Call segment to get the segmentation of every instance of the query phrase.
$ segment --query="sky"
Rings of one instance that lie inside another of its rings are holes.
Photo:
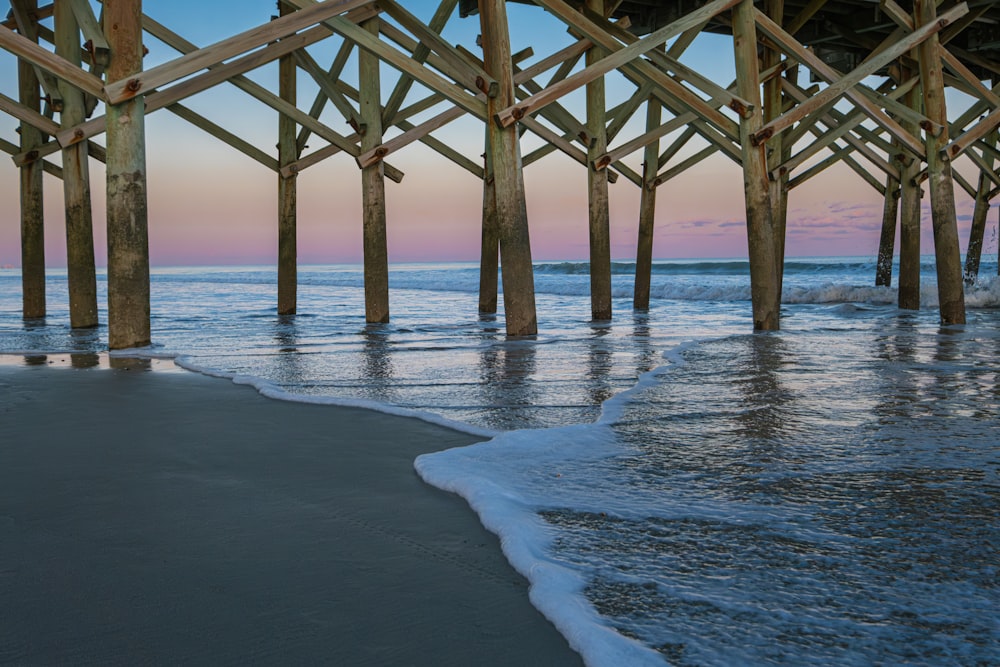
[[[150,249],[152,265],[270,264],[276,261],[278,175],[163,109],[146,118]],[[387,160],[406,174],[401,184],[386,181],[387,230],[390,262],[475,261],[479,257],[482,181],[421,144],[412,144]],[[746,257],[745,212],[740,168],[717,154],[658,188],[654,248],[656,258]],[[787,248],[788,256],[876,255],[883,197],[844,166],[835,166],[790,193]],[[362,254],[360,172],[350,155],[338,154],[302,172],[298,178],[298,259],[303,264],[360,262]],[[524,169],[524,174],[533,258],[537,260],[586,259],[588,252],[587,176],[583,167],[557,151]],[[273,1],[254,0],[195,3],[184,0],[146,0],[145,13],[202,47],[267,22],[275,11]],[[232,86],[226,84],[188,99],[183,103],[273,155],[278,115]],[[531,45],[535,53],[528,65],[572,42],[563,25],[537,7],[509,4],[514,52]],[[612,256],[623,261],[635,258],[640,191],[622,177],[610,187]],[[4,155],[0,160],[0,266],[19,266],[18,170]],[[732,80],[734,68],[730,39],[704,35],[691,46],[681,60],[724,86]],[[47,264],[54,267],[66,265],[61,181],[45,176]],[[475,161],[483,153],[483,123],[462,117],[434,134]],[[97,265],[105,265],[103,165],[90,161]],[[477,53],[478,16],[461,19],[455,14],[444,31],[445,39]],[[0,93],[17,96],[15,60],[0,51]],[[607,75],[609,108],[631,95],[635,88],[618,74]],[[146,69],[180,55],[148,35]],[[959,226],[963,253],[972,211],[972,200],[957,188]],[[341,42],[335,37],[309,48],[310,54],[326,68]],[[317,87],[300,71],[298,107],[308,110]],[[276,91],[276,63],[251,72],[250,78]],[[403,0],[403,5],[426,22],[437,5],[423,0]],[[614,147],[645,131],[642,111],[613,143]],[[0,113],[0,137],[16,143],[16,121]],[[397,72],[383,63],[381,70],[384,102],[396,81]],[[331,128],[350,133],[343,119],[330,108],[321,117]],[[582,118],[583,90],[566,97],[565,106]],[[996,248],[996,214],[991,214],[986,251]],[[925,209],[923,249],[932,252],[929,215]],[[342,77],[355,85],[357,63],[352,57]],[[524,154],[541,144],[528,133],[521,141]],[[638,172],[642,158],[641,150],[624,160]],[[952,94],[948,101],[960,112],[968,102]],[[407,104],[425,95],[427,90],[415,85]],[[447,108],[443,105],[416,119],[417,123]],[[314,138],[308,151],[326,143]],[[705,145],[692,142],[692,151]]]

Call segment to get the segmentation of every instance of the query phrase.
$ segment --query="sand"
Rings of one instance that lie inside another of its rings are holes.
[[[263,398],[252,389],[178,370],[168,362],[120,361],[121,368],[72,368],[97,364],[96,355],[53,355],[29,365],[24,358],[5,358],[0,374],[0,665],[118,664],[529,665],[580,665],[580,658],[528,601],[526,582],[504,561],[496,537],[484,530],[464,501],[423,484],[412,469],[417,454],[472,443],[473,437],[419,421],[364,410],[290,403]]]

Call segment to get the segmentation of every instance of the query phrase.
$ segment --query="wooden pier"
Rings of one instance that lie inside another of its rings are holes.
[[[141,0],[10,0],[10,11],[0,27],[0,47],[17,57],[18,100],[0,93],[0,110],[20,121],[19,137],[0,137],[19,172],[24,318],[45,316],[42,172],[63,179],[71,327],[97,326],[90,161],[106,163],[109,347],[119,350],[151,342],[145,116],[165,108],[275,172],[277,184],[278,313],[296,313],[297,177],[304,170],[329,158],[360,175],[367,321],[384,322],[390,318],[385,193],[404,177],[391,158],[418,140],[475,176],[483,187],[481,311],[497,311],[497,268],[502,272],[506,331],[514,337],[538,332],[523,169],[555,150],[567,154],[587,172],[592,318],[612,318],[609,182],[635,184],[639,208],[634,308],[648,309],[657,187],[716,154],[739,165],[743,174],[754,329],[778,329],[788,202],[791,191],[836,164],[846,165],[885,199],[876,283],[890,285],[897,224],[900,241],[899,307],[919,308],[921,197],[928,194],[942,323],[965,322],[964,284],[979,271],[987,213],[1000,188],[997,166],[1000,119],[1000,5],[992,1],[912,0],[534,0],[534,10],[560,19],[573,44],[553,51],[543,43],[512,53],[510,34],[517,32],[504,0],[444,0],[425,23],[404,0],[279,0],[272,16],[261,16],[258,26],[200,48],[181,36],[184,26],[167,27],[143,14]],[[227,82],[279,112],[275,148],[269,151],[181,105],[186,98]],[[702,32],[725,36],[736,81],[713,81],[706,65],[682,57]],[[444,125],[465,115],[482,122],[484,144],[454,146],[434,136]],[[956,213],[956,185],[976,202],[963,267]],[[440,34],[450,21],[479,21],[478,47],[449,44]],[[628,101],[608,107],[604,80],[616,71],[635,87]],[[174,59],[144,69],[144,40],[148,36],[178,50]],[[277,91],[271,91],[244,75],[277,61]],[[299,107],[299,77],[307,77],[320,89],[307,111]],[[354,132],[346,135],[320,120],[328,102]],[[330,39],[335,47],[332,63],[318,62],[307,47]],[[390,95],[382,95],[381,65],[400,73]],[[945,92],[951,88],[971,101],[965,109],[947,109]],[[541,139],[543,146],[522,156],[521,137],[526,131]],[[345,66],[357,52],[357,88],[345,81]],[[587,101],[581,110],[561,102],[581,88]],[[638,134],[625,136],[631,118],[645,119]],[[630,168],[625,159],[642,155],[642,169]]]

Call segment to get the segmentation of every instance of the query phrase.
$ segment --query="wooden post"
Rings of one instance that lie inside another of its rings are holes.
[[[370,323],[383,323],[389,321],[388,269],[384,177],[384,166],[381,160],[362,169],[363,236],[366,321]],[[376,148],[382,141],[380,81],[378,57],[363,48],[358,50],[359,73],[359,97],[360,115],[362,123],[361,148],[362,153]],[[379,19],[375,17],[364,22],[361,27],[376,37],[379,33]]]
[[[949,139],[942,67],[939,52],[939,36],[935,34],[917,46],[926,116],[933,122],[940,124],[943,129],[936,137],[928,131],[926,138],[928,184],[930,192],[941,323],[946,324],[962,324],[966,321],[963,278],[958,235],[951,161],[943,157],[941,152],[948,144]],[[914,0],[914,22],[916,28],[936,21],[936,0]]]
[[[278,299],[277,310],[279,315],[295,314],[297,309],[297,171],[284,176],[279,169],[278,180]],[[279,112],[278,127],[278,155],[279,167],[284,167],[298,159],[296,122],[285,114]],[[295,105],[297,92],[297,68],[294,56],[290,54],[279,58],[279,95],[283,101]],[[279,14],[283,16],[292,13],[294,9],[278,1]]]
[[[779,326],[779,300],[769,183],[764,143],[755,146],[751,137],[763,126],[753,0],[743,0],[733,8],[733,33],[737,80],[737,95],[755,105],[749,117],[740,116],[740,129],[746,210],[754,330],[777,330]]]
[[[497,112],[515,103],[509,34],[505,0],[479,0],[480,19],[483,42],[485,69],[499,84],[497,97],[487,98],[487,124],[494,170],[497,216],[499,232],[504,302],[507,334],[512,336],[537,334],[537,323],[530,243],[520,149],[516,124],[504,129],[496,120]]]
[[[21,243],[22,313],[25,319],[44,318],[46,313],[43,184],[43,159],[28,161],[20,167],[20,223]],[[23,59],[18,59],[19,102],[34,111],[41,111],[40,84],[34,67]],[[22,121],[19,128],[21,152],[27,153],[35,149],[43,143],[43,132]],[[33,20],[30,28],[24,36],[37,42],[37,25]],[[26,0],[25,4],[32,17],[37,9],[37,0]]]
[[[788,194],[786,185],[788,180],[787,173],[770,181],[775,265],[778,297],[780,302],[783,280]],[[769,122],[781,115],[783,108],[783,98],[780,76],[772,76],[763,85],[763,114],[764,122]],[[790,148],[781,132],[771,137],[767,142],[767,154],[774,165],[783,163],[790,154]],[[765,10],[769,18],[779,25],[783,25],[784,7],[784,0],[765,0]],[[781,53],[775,48],[764,47],[761,68],[768,69],[775,66],[781,61]],[[773,171],[769,165],[768,172]]]
[[[88,328],[98,326],[98,315],[92,214],[87,142],[79,142],[62,150],[66,241],[70,323],[72,328]],[[57,54],[77,66],[81,64],[81,53],[79,28],[69,0],[56,0],[55,5],[55,38]],[[63,102],[59,126],[64,129],[74,127],[85,120],[85,102],[83,92],[60,78],[58,85]]]
[[[974,283],[979,273],[986,223],[990,206],[989,194],[992,184],[986,173],[981,171],[979,178],[974,210],[967,249],[964,274],[966,283],[970,284]],[[994,131],[987,136],[986,141],[990,147],[996,147],[998,139],[998,133]],[[984,154],[984,158],[992,170],[994,160],[991,154]]]
[[[107,107],[107,200],[109,348],[116,349],[144,346],[150,344],[150,305],[147,198],[144,129],[145,100],[143,95],[138,95],[126,101]],[[111,55],[106,78],[117,82],[142,70],[142,0],[104,0],[104,22]]]
[[[657,187],[656,183],[659,153],[659,141],[655,140],[645,146],[642,179],[634,288],[633,307],[637,310],[648,310],[650,297],[653,243],[654,238],[655,208]],[[648,132],[660,125],[662,114],[662,106],[655,97],[651,96],[647,102],[646,127]]]
[[[612,316],[609,200],[607,171],[595,169],[596,160],[607,151],[605,79],[601,76],[586,84],[586,102],[588,145],[588,191],[589,213],[590,273],[592,320],[610,320]],[[592,45],[586,53],[585,60],[588,67],[596,63],[607,54],[596,45]],[[588,9],[604,14],[604,0],[587,0]]]
[[[490,146],[487,135],[486,148],[484,156],[483,200],[481,255],[480,270],[479,312],[483,314],[495,314],[497,310],[498,295],[499,245],[499,234],[496,205],[495,184]]]
[[[901,152],[900,156],[903,163],[900,170],[900,233],[898,307],[902,309],[915,310],[920,309],[920,226],[922,189],[916,179],[920,171],[921,163],[915,157]],[[912,109],[921,110],[919,89],[915,87],[903,95],[903,103]],[[901,124],[905,130],[915,136],[919,135],[919,126],[907,119],[901,118]],[[905,70],[901,80],[907,80],[911,73]]]
[[[900,182],[891,175],[886,177],[886,189],[884,199],[883,218],[877,260],[876,275],[875,286],[891,286],[894,249],[900,195]],[[897,151],[901,149],[896,145]]]

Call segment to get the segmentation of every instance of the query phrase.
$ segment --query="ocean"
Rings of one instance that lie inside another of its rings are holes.
[[[414,468],[427,483],[463,495],[488,528],[499,535],[507,559],[531,582],[531,599],[591,665],[876,664],[983,665],[1000,663],[1000,291],[996,260],[984,261],[980,280],[967,288],[968,325],[940,326],[932,258],[922,264],[922,310],[898,311],[895,288],[874,287],[875,258],[800,258],[786,263],[781,332],[752,333],[747,262],[738,260],[680,260],[655,263],[650,311],[631,310],[633,263],[614,264],[614,319],[606,323],[591,323],[587,263],[535,262],[539,336],[507,341],[502,318],[477,314],[478,268],[472,264],[410,264],[391,267],[390,325],[365,325],[360,266],[300,266],[298,316],[275,315],[276,271],[270,267],[155,268],[152,272],[153,347],[128,354],[173,359],[184,368],[249,384],[273,398],[359,406],[417,417],[484,436],[482,444],[418,457]],[[43,323],[21,321],[19,272],[0,270],[0,354],[66,354],[80,367],[98,363],[97,353],[106,350],[106,329],[70,332],[64,270],[48,274],[49,315]],[[100,303],[107,301],[104,275],[99,276]]]

